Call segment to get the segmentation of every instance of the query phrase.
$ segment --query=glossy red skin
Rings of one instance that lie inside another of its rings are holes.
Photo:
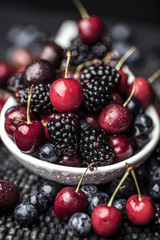
[[[121,70],[120,70],[117,72],[121,75],[121,79],[120,84],[117,90],[119,94],[123,96],[127,96],[128,88],[129,87],[128,80],[128,74],[127,74]]]
[[[124,102],[121,96],[119,95],[121,94],[119,94],[115,92],[116,93],[112,93],[111,95],[111,99],[110,103],[114,104],[115,103],[116,104],[123,105],[123,101]]]
[[[27,124],[26,122],[20,123],[17,127],[14,133],[14,139],[17,146],[22,152],[27,153],[31,153],[38,150],[39,147],[43,144],[45,136],[44,128],[41,122],[34,120],[33,120],[31,124]]]
[[[0,113],[2,109],[5,103],[5,102],[1,97],[0,100]]]
[[[52,141],[48,132],[47,124],[49,121],[49,115],[45,116],[44,115],[41,119],[41,123],[43,124],[45,132],[45,139],[47,142],[51,142]]]
[[[8,78],[10,77],[12,73],[12,69],[10,65],[6,62],[4,61],[0,61],[0,87],[4,87],[7,82]]]
[[[5,120],[5,129],[10,138],[14,139],[14,134],[16,127],[21,123],[15,119],[18,119],[26,121],[27,119],[27,112],[26,108],[22,107],[18,107],[16,108],[15,108],[8,113]],[[36,115],[35,115],[32,113],[30,113],[30,116],[31,120],[35,120],[37,119]]]
[[[92,226],[94,230],[99,236],[104,237],[108,237],[113,235],[118,231],[121,226],[122,218],[120,211],[113,206],[109,207],[108,206],[107,204],[100,204],[96,207],[95,207],[93,211],[91,216]]]
[[[153,201],[149,196],[142,195],[142,201],[139,201],[138,198],[139,198],[138,195],[132,195],[127,201],[126,205],[126,209],[127,215],[130,221],[135,224],[138,225],[146,225],[150,223],[154,216],[155,208]]]
[[[77,80],[73,79],[66,78],[62,78],[53,82],[51,86],[49,91],[49,95],[51,103],[55,108],[57,111],[62,112],[71,112],[77,110],[80,106],[82,102],[83,98],[83,90],[81,85]]]
[[[91,128],[95,128],[99,127],[98,120],[98,114],[90,113],[84,113],[83,119],[89,124],[90,124]]]
[[[17,204],[18,204],[20,196],[20,193],[16,185],[9,181],[5,180],[0,180],[0,214],[3,214],[10,211],[11,209],[12,211]]]
[[[63,58],[64,52],[63,54],[63,49],[58,45],[54,42],[49,41],[51,42],[47,42],[43,45],[40,55],[40,59],[43,59],[48,61],[52,64],[54,68],[58,68],[61,62],[61,61]]]
[[[100,18],[96,16],[89,16],[88,18],[84,18],[78,21],[78,24],[79,36],[82,40],[84,43],[89,44],[93,44],[100,40],[103,32],[103,26],[102,22]]]
[[[70,156],[60,156],[57,162],[56,163],[60,165],[74,167],[80,167],[82,162],[82,161],[79,155],[78,154],[74,154]]]
[[[76,194],[76,188],[74,187],[65,187],[59,192],[55,199],[54,204],[54,214],[60,222],[61,221],[68,221],[73,214],[77,212],[85,212],[88,204],[88,200],[86,195],[80,190]]]
[[[110,133],[119,133],[123,131],[128,128],[132,121],[132,115],[128,109],[120,105],[116,104],[110,104],[100,113],[99,120],[99,126],[107,132]]]
[[[132,146],[130,140],[127,136],[123,134],[124,135],[110,135],[108,136],[110,144],[113,149],[115,157],[114,158],[114,163],[117,163],[122,161],[132,156],[133,152]]]
[[[150,103],[151,104],[154,98],[154,94],[151,84],[144,78],[140,77],[136,77],[135,79],[136,85],[135,91],[133,96],[139,99],[143,107],[147,107]],[[129,85],[128,92],[128,96],[129,96],[131,92],[133,87],[133,83]]]

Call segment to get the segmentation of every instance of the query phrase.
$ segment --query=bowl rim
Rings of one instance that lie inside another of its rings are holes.
[[[68,173],[75,172],[73,173],[83,174],[84,170],[84,167],[73,167],[55,164],[53,163],[49,163],[42,160],[36,158],[30,155],[22,153],[18,148],[14,142],[7,134],[5,130],[4,124],[5,122],[5,113],[7,109],[15,105],[16,105],[16,103],[15,99],[11,96],[7,101],[4,106],[1,113],[0,118],[0,123],[1,129],[0,133],[1,139],[7,148],[17,159],[21,160],[21,164],[23,161],[35,166],[35,167],[47,169],[49,171],[64,172]],[[140,159],[144,157],[144,154],[150,154],[154,149],[159,140],[160,136],[160,122],[159,117],[154,106],[152,105],[151,105],[147,107],[146,112],[151,117],[154,125],[154,127],[150,135],[151,140],[138,152],[129,158],[120,162],[106,166],[101,167],[97,167],[95,172],[97,173],[101,173],[101,174],[119,169],[124,168],[126,163],[132,164],[136,163]],[[91,171],[87,171],[86,175],[94,174]]]

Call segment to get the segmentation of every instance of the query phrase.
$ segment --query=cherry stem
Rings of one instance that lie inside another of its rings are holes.
[[[132,169],[132,166],[128,164],[126,164],[126,169],[127,167],[126,172],[120,182],[116,188],[109,201],[107,205],[109,206],[107,207],[111,207],[113,202],[116,195],[119,190],[119,189],[130,173]]]
[[[79,78],[79,74],[81,70],[85,67],[89,65],[98,63],[100,61],[98,59],[94,59],[89,61],[88,61],[81,64],[77,66],[74,76],[74,79],[78,79]]]
[[[82,182],[83,178],[88,170],[89,169],[91,169],[94,165],[95,167],[95,163],[94,162],[90,164],[89,164],[82,176],[79,182],[75,192],[78,193],[80,186]]]
[[[14,119],[19,122],[23,122],[24,120],[17,118]]]
[[[158,69],[152,76],[148,78],[148,81],[150,84],[160,76],[160,69]]]
[[[30,90],[29,97],[28,95],[27,109],[27,124],[31,124],[32,123],[30,119],[30,107],[31,97],[33,90],[33,85],[32,83]]]
[[[132,168],[131,173],[133,178],[136,186],[139,198],[139,199],[137,200],[142,201],[142,198],[140,190],[136,176],[134,171]]]
[[[67,60],[65,72],[65,78],[67,78],[68,74],[68,69],[71,56],[71,51],[67,51],[66,57],[67,55]]]
[[[113,53],[112,52],[108,52],[110,53],[106,53],[108,54],[102,59],[103,63],[107,64],[113,57]]]
[[[124,63],[129,57],[136,49],[136,47],[134,46],[132,47],[125,53],[117,64],[115,68],[118,72],[119,71]]]
[[[85,18],[89,18],[89,14],[88,13],[82,4],[79,0],[73,0],[73,1],[75,5],[79,11],[82,18],[84,19]]]
[[[127,105],[131,99],[135,91],[136,86],[136,82],[134,80],[133,85],[133,87],[130,95],[123,105],[123,107],[126,107]]]

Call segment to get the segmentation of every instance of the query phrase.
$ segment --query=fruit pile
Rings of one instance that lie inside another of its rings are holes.
[[[104,28],[102,22],[98,16],[89,16],[79,0],[74,1],[80,11],[82,18],[78,23],[79,35],[71,41],[71,45],[67,49],[63,49],[54,42],[49,41],[44,44],[39,55],[36,59],[30,58],[31,62],[19,70],[7,80],[7,88],[17,101],[18,105],[6,111],[5,129],[7,133],[15,142],[18,148],[23,152],[27,154],[31,154],[37,158],[49,162],[67,166],[80,167],[85,167],[94,161],[98,166],[105,166],[122,161],[132,156],[135,152],[143,147],[150,139],[149,135],[153,128],[152,119],[145,114],[145,109],[154,100],[154,94],[150,83],[158,76],[154,74],[149,80],[140,77],[136,77],[133,83],[128,83],[128,75],[121,68],[125,61],[136,49],[133,47],[127,51],[121,59],[117,59],[114,67],[111,63],[113,56],[110,44],[103,38]],[[66,68],[63,67],[66,60]]]

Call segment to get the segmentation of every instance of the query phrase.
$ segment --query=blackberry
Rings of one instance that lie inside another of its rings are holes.
[[[40,113],[40,114],[56,112],[55,108],[52,105],[49,98],[49,90],[51,85],[50,83],[42,84],[42,83],[33,87],[33,92],[31,98],[30,107],[30,111],[36,113]],[[30,88],[27,88],[23,97],[23,102],[26,107],[27,107],[28,98],[30,90]]]
[[[157,204],[156,202],[155,207],[155,214],[152,222],[154,231],[158,231],[159,234],[160,232],[160,204],[159,203]]]
[[[80,138],[80,152],[82,157],[85,161],[89,163],[94,162],[98,165],[96,166],[104,166],[112,164],[114,158],[114,154],[112,149],[110,145],[109,144],[108,138],[104,131],[101,130],[96,128],[97,129],[90,129],[90,128],[85,131],[82,132]]]
[[[76,114],[72,113],[54,113],[50,116],[48,126],[47,124],[49,134],[52,140],[55,147],[56,152],[60,155],[67,155],[72,154],[76,152],[78,148],[78,142],[79,136],[78,138],[79,132],[79,118]]]
[[[99,66],[91,65],[88,67],[86,67],[81,75],[80,81],[83,88],[84,100],[84,104],[87,110],[89,111],[96,112],[102,109],[109,103],[111,98],[111,94],[114,88],[119,82],[121,78],[120,74],[113,68],[107,65],[100,64]]]
[[[22,79],[22,73],[18,73],[16,74],[15,74],[8,79],[7,84],[7,89],[14,97],[14,95],[19,89],[23,89],[24,87],[24,85]]]
[[[97,58],[101,59],[105,57],[108,52],[110,51],[110,47],[108,41],[109,40],[104,39],[101,41],[96,43],[95,45],[89,46],[83,43],[79,37],[77,37],[71,41],[71,45],[70,47],[66,49],[66,51],[70,50],[72,53],[70,64],[73,66],[77,66],[83,63],[93,59]]]
[[[160,140],[157,145],[155,150],[154,151],[152,155],[158,165],[160,165]]]

